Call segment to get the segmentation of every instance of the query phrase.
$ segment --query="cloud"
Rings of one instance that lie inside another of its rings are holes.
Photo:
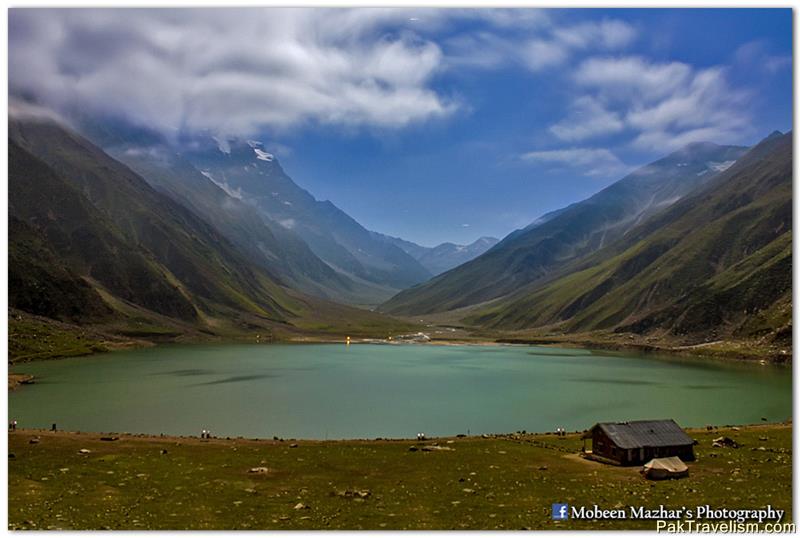
[[[523,56],[525,64],[533,71],[538,71],[550,67],[562,64],[569,56],[569,49],[562,44],[555,41],[540,39],[535,39],[528,42],[523,48]]]
[[[577,141],[592,137],[620,132],[624,129],[624,122],[618,113],[609,110],[597,99],[591,96],[582,96],[574,102],[567,117],[550,127],[550,131],[561,140],[570,141]]]
[[[738,47],[734,54],[734,63],[742,69],[762,71],[767,74],[772,75],[786,68],[790,68],[792,64],[792,58],[788,55],[778,55],[770,53],[770,48],[768,43],[763,40],[753,40]]]
[[[727,81],[725,69],[720,67],[697,69],[680,62],[652,62],[640,57],[593,57],[582,62],[575,71],[573,79],[579,91],[585,92],[576,99],[566,117],[550,127],[550,131],[561,140],[576,141],[628,131],[632,134],[631,145],[637,149],[664,151],[671,150],[696,141],[735,142],[749,132],[751,120],[746,107],[750,94],[745,91],[733,89]]]
[[[609,150],[604,148],[571,148],[563,149],[528,152],[520,156],[521,160],[570,168],[582,169],[585,176],[608,176],[617,174],[627,169],[626,165],[613,153]]]
[[[452,37],[443,44],[446,62],[451,65],[484,68],[496,68],[509,65],[522,66],[535,72],[563,65],[577,53],[591,50],[614,51],[625,47],[635,40],[637,32],[634,27],[620,20],[608,19],[571,24],[554,21],[538,10],[501,10],[502,16],[490,16],[491,11],[474,10],[482,15],[482,20],[489,23],[489,27]],[[507,31],[498,21],[505,21],[507,27],[516,18],[518,26],[526,28],[524,32]],[[499,26],[503,33],[497,33],[495,26]]]
[[[686,84],[690,77],[692,70],[690,66],[679,62],[661,63],[652,63],[640,57],[596,57],[590,58],[581,63],[575,73],[574,78],[578,85],[598,90],[601,94],[616,100],[638,99],[644,101],[654,101],[669,95]]]
[[[630,44],[636,38],[637,33],[634,27],[622,21],[609,19],[605,19],[597,22],[585,22],[569,26],[556,26],[551,29],[550,35],[544,38],[532,39],[521,49],[525,63],[531,70],[536,71],[563,64],[577,51],[594,50],[608,51],[620,49]]]
[[[264,126],[282,128],[308,123],[395,128],[452,114],[459,105],[434,91],[429,83],[442,67],[442,52],[437,44],[407,30],[410,9],[239,9],[11,9],[9,17],[9,81],[11,93],[30,96],[57,108],[73,106],[100,112],[116,113],[166,132],[209,130],[221,136],[252,134]],[[430,27],[442,18],[436,11],[415,23]]]

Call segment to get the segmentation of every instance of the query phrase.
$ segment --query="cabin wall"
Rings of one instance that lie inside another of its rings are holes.
[[[621,463],[624,451],[616,446],[605,434],[602,430],[598,429],[592,432],[592,454],[616,461]]]
[[[654,458],[676,456],[680,457],[682,461],[694,461],[693,445],[685,445],[658,447],[645,447],[629,449],[623,449],[614,444],[612,440],[606,436],[604,432],[598,428],[592,432],[592,454],[615,461],[621,465],[641,465],[649,461]]]

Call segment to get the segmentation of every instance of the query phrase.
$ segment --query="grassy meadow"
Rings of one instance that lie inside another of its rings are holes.
[[[792,495],[792,424],[781,424],[689,431],[696,440],[697,461],[689,464],[689,478],[654,483],[641,477],[638,467],[622,468],[584,460],[577,455],[582,444],[579,435],[519,434],[412,441],[404,440],[303,441],[154,437],[84,433],[54,433],[30,430],[9,433],[9,529],[401,529],[655,529],[655,521],[551,521],[551,505],[556,502],[608,508],[645,505],[675,507],[708,504],[716,508],[754,508],[769,504],[788,513],[784,521],[791,521]],[[712,439],[724,435],[735,439],[741,448],[712,448]]]

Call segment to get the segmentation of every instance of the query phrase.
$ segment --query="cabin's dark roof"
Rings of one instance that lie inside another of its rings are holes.
[[[623,449],[646,447],[658,447],[692,445],[694,441],[671,419],[665,420],[647,420],[613,423],[609,422],[597,424],[590,430],[590,434],[595,428],[600,428],[614,444]]]

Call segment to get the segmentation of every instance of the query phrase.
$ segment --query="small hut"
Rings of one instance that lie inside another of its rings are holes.
[[[665,420],[645,420],[625,422],[610,422],[598,423],[583,435],[584,445],[583,452],[590,458],[619,465],[641,465],[655,458],[659,458],[676,456],[685,461],[694,461],[693,446],[695,441],[686,434],[674,420]],[[586,449],[586,439],[591,439],[591,450]]]

